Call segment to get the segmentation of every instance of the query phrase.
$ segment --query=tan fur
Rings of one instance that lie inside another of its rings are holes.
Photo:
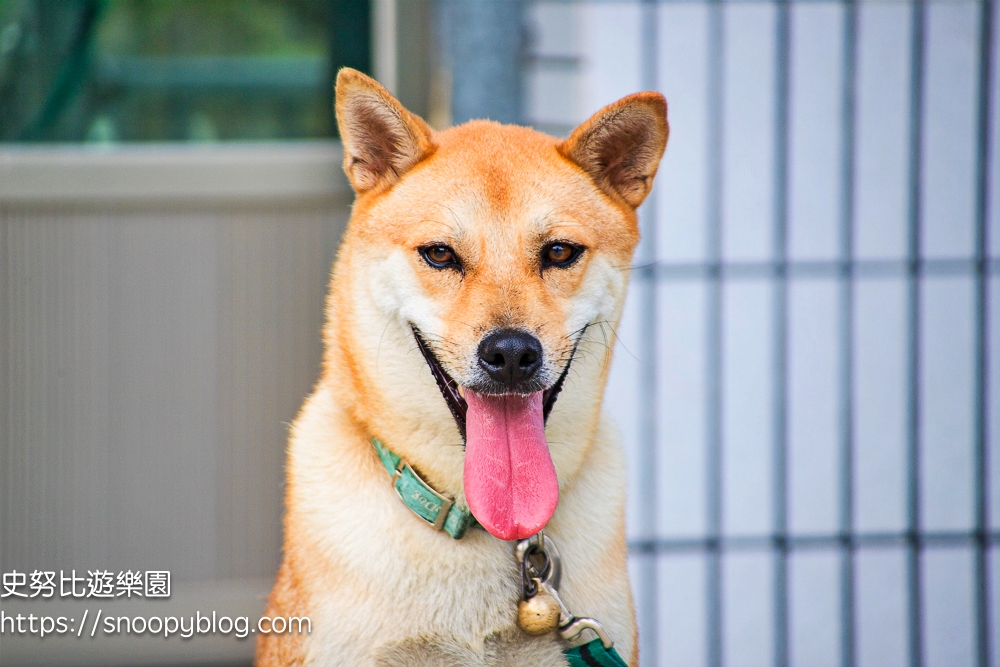
[[[375,435],[406,460],[434,487],[463,504],[463,441],[409,328],[418,327],[448,373],[461,385],[472,376],[478,342],[495,327],[518,327],[533,332],[544,345],[543,377],[554,383],[582,332],[566,384],[547,423],[546,434],[560,485],[560,504],[545,530],[559,546],[565,565],[561,593],[570,610],[604,622],[624,659],[637,665],[635,623],[626,565],[624,460],[613,429],[601,410],[601,398],[638,232],[635,208],[648,193],[667,139],[666,104],[656,92],[633,95],[603,109],[563,142],[528,129],[478,120],[435,134],[374,81],[349,69],[338,76],[337,112],[345,147],[345,169],[358,195],[334,270],[328,301],[323,375],[294,423],[289,444],[284,559],[269,605],[268,615],[310,616],[312,635],[259,637],[257,665],[277,665],[565,665],[556,636],[528,638],[514,624],[521,587],[512,546],[475,527],[460,541],[431,529],[398,500],[369,440]],[[540,268],[540,248],[554,239],[587,247],[578,261],[567,269]],[[429,268],[417,249],[430,244],[449,244],[463,261],[464,272]]]

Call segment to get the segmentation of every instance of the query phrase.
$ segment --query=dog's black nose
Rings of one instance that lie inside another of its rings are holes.
[[[528,332],[510,329],[501,329],[490,333],[482,340],[478,349],[479,364],[488,373],[490,377],[508,389],[516,391],[523,388],[542,365],[543,350],[540,341],[533,335]]]

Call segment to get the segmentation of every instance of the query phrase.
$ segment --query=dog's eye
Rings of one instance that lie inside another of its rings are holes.
[[[542,252],[542,267],[566,267],[573,263],[579,256],[583,249],[581,247],[565,242],[556,242],[545,246]]]
[[[426,247],[419,249],[426,262],[435,268],[460,268],[460,264],[454,251],[449,246],[443,245],[436,245]]]

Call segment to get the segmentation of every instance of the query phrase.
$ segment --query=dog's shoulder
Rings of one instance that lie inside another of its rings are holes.
[[[299,634],[262,634],[257,636],[255,667],[301,667],[304,663],[305,655],[303,637]],[[280,568],[275,585],[268,599],[266,616],[273,618],[297,614],[304,606],[302,602],[302,591],[296,587],[287,560]]]

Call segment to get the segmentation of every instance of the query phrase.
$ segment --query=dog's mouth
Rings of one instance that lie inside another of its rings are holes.
[[[465,444],[464,483],[466,499],[473,514],[482,526],[496,537],[506,540],[522,539],[538,533],[550,519],[558,502],[558,482],[543,428],[562,388],[576,349],[576,344],[557,380],[551,387],[528,394],[487,394],[468,388],[462,388],[446,371],[417,328],[413,327],[414,337],[456,422]]]
[[[467,442],[467,425],[468,403],[459,390],[459,385],[444,369],[440,362],[417,328],[411,325],[412,330],[419,349],[429,367],[438,387],[442,394],[456,423],[463,440]],[[542,397],[542,411],[543,423],[547,421],[549,415],[561,391],[577,348],[578,342],[573,348],[566,364],[556,381],[552,386],[541,391]]]

